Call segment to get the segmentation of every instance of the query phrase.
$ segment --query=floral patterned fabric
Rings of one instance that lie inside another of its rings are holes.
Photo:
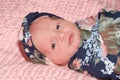
[[[69,67],[78,71],[82,71],[86,70],[93,76],[99,78],[105,79],[109,77],[113,79],[114,80],[118,80],[120,79],[120,75],[117,75],[114,71],[117,59],[117,56],[115,55],[106,54],[108,55],[104,58],[102,54],[103,52],[101,45],[100,47],[101,38],[100,34],[98,28],[99,30],[99,18],[98,20],[97,18],[96,23],[92,28],[91,33],[91,37],[82,41],[82,45],[78,50],[75,55],[72,56],[68,65]],[[77,61],[76,63],[75,65],[75,61]],[[118,55],[120,54],[119,52]]]

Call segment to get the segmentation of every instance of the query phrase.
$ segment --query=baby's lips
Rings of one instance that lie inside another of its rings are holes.
[[[69,45],[71,45],[74,39],[74,34],[72,34],[74,33],[70,34],[68,39]]]

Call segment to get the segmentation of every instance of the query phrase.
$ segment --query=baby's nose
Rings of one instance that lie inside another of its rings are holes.
[[[63,32],[59,32],[59,37],[61,41],[63,41],[65,37],[65,33]]]

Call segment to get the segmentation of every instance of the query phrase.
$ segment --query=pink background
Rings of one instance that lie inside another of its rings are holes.
[[[27,13],[36,11],[43,12],[50,12],[63,17],[73,22],[77,20],[84,19],[89,16],[97,14],[98,11],[104,7],[112,9],[116,8],[116,9],[120,10],[120,0],[0,0],[0,80],[94,80],[92,77],[83,75],[83,74],[70,70],[66,68],[55,66],[49,66],[34,64],[30,63],[25,61],[20,52],[18,45],[18,32],[21,26],[21,23],[23,18]]]

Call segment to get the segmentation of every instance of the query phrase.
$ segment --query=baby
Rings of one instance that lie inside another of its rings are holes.
[[[30,61],[34,63],[38,63],[49,64],[49,62],[51,62],[57,65],[63,66],[68,65],[68,67],[75,70],[80,72],[87,71],[93,76],[101,79],[105,79],[110,78],[114,80],[119,80],[120,78],[120,57],[119,59],[120,53],[120,35],[119,37],[120,31],[120,21],[119,16],[120,18],[120,12],[116,11],[111,11],[107,12],[105,11],[99,13],[96,21],[96,23],[92,16],[89,20],[78,21],[74,23],[73,23],[53,14],[49,13],[40,13],[36,12],[34,13],[30,13],[24,18],[20,32],[20,36],[19,38],[22,43],[24,48],[25,54],[24,56]],[[91,26],[90,30],[85,29],[86,26]],[[92,25],[90,24],[88,23],[92,23]],[[103,54],[107,53],[106,54],[106,55]]]

